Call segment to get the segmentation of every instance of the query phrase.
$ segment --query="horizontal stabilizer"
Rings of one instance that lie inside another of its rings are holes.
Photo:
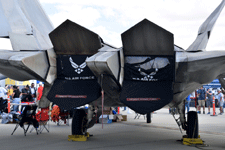
[[[101,44],[100,37],[95,33],[73,22],[69,20],[67,20],[64,22],[53,31],[49,34],[51,40],[54,47],[54,49],[57,55],[63,54],[74,55],[92,55],[98,52],[98,49],[101,48]]]
[[[120,101],[138,113],[144,114],[149,113],[161,108],[172,101],[173,97],[173,83],[175,79],[175,60],[174,43],[173,34],[151,22],[146,19],[143,20],[122,34],[123,47],[124,55],[124,79],[122,89],[120,96]]]
[[[85,60],[92,55],[98,52],[102,45],[100,38],[97,34],[69,20],[66,20],[53,31],[49,35],[54,47],[54,50],[57,56],[57,78],[54,83],[47,97],[49,99],[63,109],[69,110],[76,107],[89,103],[99,98],[101,94],[101,88],[97,81],[98,80],[86,64]]]
[[[145,19],[134,26],[123,33],[122,34],[122,41],[123,45],[124,55],[174,55],[174,47],[173,34],[169,32],[155,24],[146,19]]]

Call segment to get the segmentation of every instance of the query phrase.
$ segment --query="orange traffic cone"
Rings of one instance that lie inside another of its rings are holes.
[[[215,97],[213,95],[213,115],[210,116],[218,116],[216,115],[215,106]]]

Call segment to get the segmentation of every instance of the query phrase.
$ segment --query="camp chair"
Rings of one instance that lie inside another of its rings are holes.
[[[36,111],[37,107],[35,104],[35,106],[31,105],[28,105],[24,107],[22,113],[18,118],[16,126],[14,130],[11,135],[13,135],[13,134],[20,125],[21,129],[22,127],[24,131],[24,135],[26,136],[26,134],[31,124],[33,125],[36,130],[37,135],[38,133],[38,132],[37,128],[39,127],[39,123],[38,122],[35,118]],[[26,129],[25,129],[24,125],[26,124],[28,125]]]
[[[48,123],[49,119],[49,113],[48,115],[49,111],[49,108],[41,108],[41,111],[37,111],[39,112],[35,115],[35,117],[39,124],[39,128],[38,129],[39,133],[43,133],[41,132],[45,129],[48,133],[49,131],[49,121]],[[34,128],[32,128],[30,132],[30,133],[32,132]]]

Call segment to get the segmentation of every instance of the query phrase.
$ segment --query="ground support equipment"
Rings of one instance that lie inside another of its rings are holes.
[[[84,135],[68,135],[68,141],[87,141],[87,138],[90,137],[89,133],[88,132]]]
[[[188,138],[186,134],[184,137],[183,135],[183,144],[186,145],[190,145],[188,146],[193,145],[202,145],[205,143],[201,140],[203,139],[200,139],[200,135],[199,134],[198,138]]]

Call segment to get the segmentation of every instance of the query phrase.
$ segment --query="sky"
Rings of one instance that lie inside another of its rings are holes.
[[[115,0],[111,1],[101,0],[55,0],[39,0],[43,8],[49,17],[54,27],[56,27],[67,19],[68,19],[98,34],[105,42],[117,47],[122,47],[121,34],[145,18],[174,34],[174,43],[182,48],[187,49],[195,39],[197,35],[199,27],[221,2],[221,0],[190,0],[186,1],[176,0],[128,0]],[[225,10],[223,10],[215,25],[208,44],[205,50],[225,50]],[[1,48],[8,47],[6,42],[0,42]]]

